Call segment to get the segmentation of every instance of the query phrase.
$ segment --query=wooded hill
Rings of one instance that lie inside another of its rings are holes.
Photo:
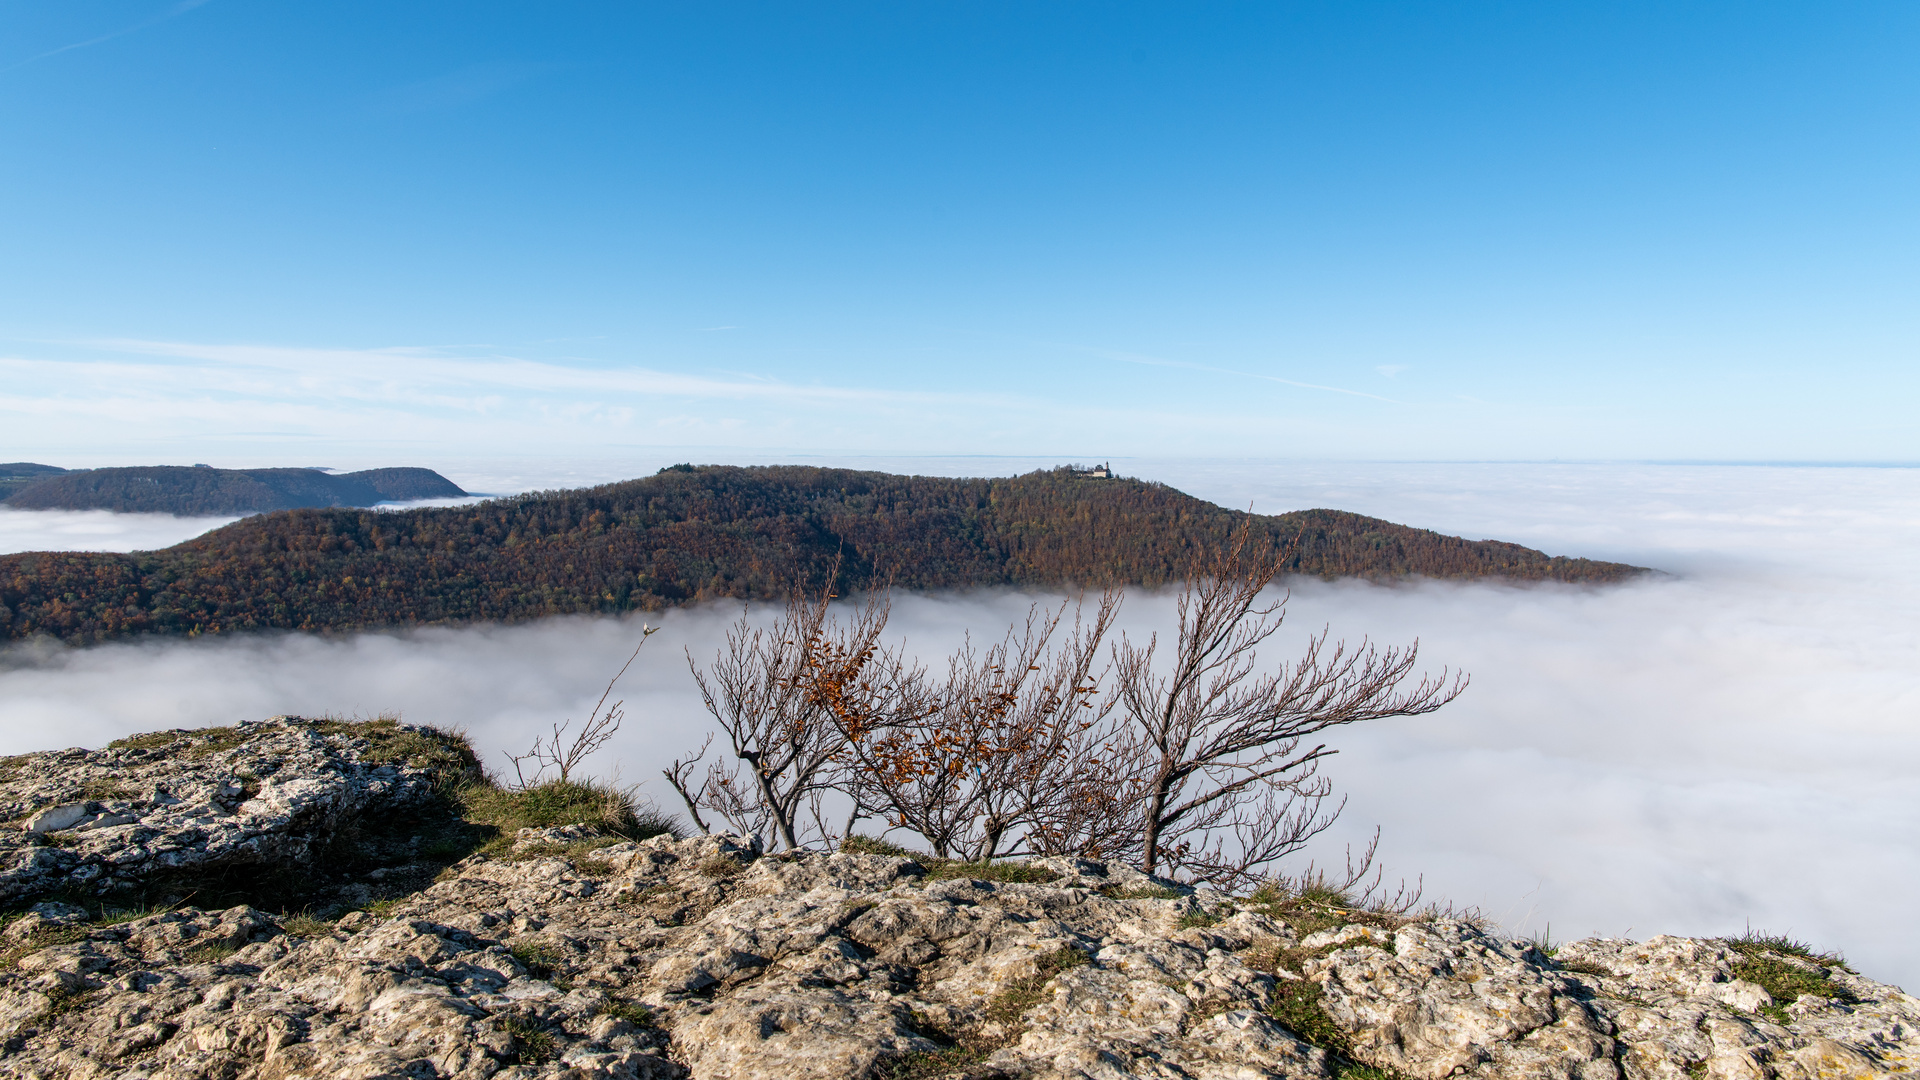
[[[23,488],[52,476],[68,472],[59,467],[27,462],[0,463],[0,500],[5,500]]]
[[[68,470],[17,462],[0,470],[46,470],[6,489],[7,506],[17,509],[101,509],[119,512],[153,512],[197,516],[261,513],[274,510],[315,507],[369,507],[381,502],[465,496],[466,492],[436,472],[421,468],[386,468],[336,474],[313,468],[221,469],[204,466],[155,466]]]
[[[250,518],[163,551],[126,554],[61,552],[0,556],[0,625],[12,639],[47,633],[79,644],[144,633],[194,634],[256,629],[343,630],[645,610],[704,600],[779,597],[797,583],[822,584],[837,560],[843,591],[889,581],[906,589],[1020,586],[1162,585],[1180,577],[1197,548],[1221,543],[1250,518],[1257,547],[1279,553],[1288,572],[1324,576],[1471,578],[1611,582],[1643,572],[1622,564],[1556,557],[1505,542],[1471,541],[1330,509],[1261,517],[1224,509],[1155,482],[1092,479],[1065,469],[1000,479],[955,479],[814,468],[675,466],[649,478],[586,489],[545,492],[462,507],[405,511],[295,510]]]

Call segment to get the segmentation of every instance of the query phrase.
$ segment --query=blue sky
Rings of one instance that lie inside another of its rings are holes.
[[[308,456],[577,453],[678,445],[814,453],[1192,455],[1418,459],[1920,460],[1910,403],[1920,398],[1920,6],[1898,4],[324,4],[208,0],[0,5],[0,456],[85,464],[116,460],[302,464]]]

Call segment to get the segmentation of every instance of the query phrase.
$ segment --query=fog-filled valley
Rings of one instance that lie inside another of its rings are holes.
[[[1312,849],[1325,860],[1380,827],[1389,875],[1423,876],[1429,897],[1475,906],[1516,931],[1554,936],[1737,932],[1749,923],[1844,950],[1865,973],[1911,986],[1920,982],[1920,947],[1899,929],[1920,877],[1920,815],[1909,780],[1920,760],[1920,573],[1906,557],[1920,536],[1920,470],[1707,466],[1343,464],[1115,460],[1117,471],[1164,481],[1208,500],[1264,513],[1328,506],[1476,539],[1494,537],[1564,554],[1625,561],[1665,571],[1623,587],[1292,581],[1288,625],[1265,655],[1283,660],[1323,624],[1338,638],[1420,643],[1425,666],[1470,671],[1471,690],[1436,715],[1335,731],[1328,773],[1349,801],[1341,823]],[[494,768],[552,720],[583,716],[638,637],[638,620],[566,619],[546,623],[334,637],[269,636],[135,642],[80,650],[34,641],[0,652],[0,752],[97,745],[129,732],[293,714],[401,712],[408,720],[465,728]],[[709,658],[738,608],[675,609],[651,620],[663,626],[621,686],[630,718],[615,744],[593,763],[676,811],[658,768],[698,744],[706,725],[681,650]],[[160,547],[221,521],[0,511],[5,549]],[[968,632],[995,638],[1039,596],[993,593],[896,597],[891,632],[934,661]],[[441,471],[469,490],[504,491],[641,474],[594,462],[546,476],[485,462]],[[1043,462],[866,459],[833,464],[947,474],[1017,471]],[[1168,597],[1130,595],[1121,624],[1136,635],[1171,625]]]

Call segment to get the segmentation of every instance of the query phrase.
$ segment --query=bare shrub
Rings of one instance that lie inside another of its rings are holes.
[[[580,731],[568,741],[565,733],[572,723],[571,719],[553,726],[550,735],[536,738],[530,750],[522,754],[506,754],[515,769],[517,787],[523,789],[540,783],[548,769],[556,771],[560,784],[568,783],[574,770],[616,735],[624,718],[623,700],[616,700],[610,708],[606,704],[614,686],[638,656],[647,639],[660,628],[643,626],[641,640],[632,654],[610,681]],[[530,764],[534,768],[531,776],[525,771]]]
[[[918,835],[938,858],[979,862],[1022,853],[1124,859],[1145,871],[1224,888],[1245,888],[1271,878],[1266,870],[1332,824],[1340,811],[1318,763],[1336,751],[1309,738],[1334,726],[1435,711],[1463,692],[1467,677],[1414,677],[1419,643],[1402,649],[1330,642],[1324,629],[1292,664],[1262,665],[1257,653],[1281,626],[1286,598],[1265,598],[1281,561],[1249,556],[1245,530],[1232,544],[1197,560],[1177,599],[1177,629],[1166,649],[1156,633],[1142,645],[1122,636],[1104,669],[1099,662],[1122,598],[1109,591],[1091,614],[1034,608],[998,642],[980,650],[970,640],[948,660],[944,680],[936,680],[879,640],[889,613],[885,596],[872,596],[843,623],[829,615],[830,591],[811,601],[796,592],[772,628],[754,630],[743,616],[708,669],[688,663],[737,765],[722,759],[697,770],[711,744],[665,771],[703,831],[702,811],[789,848],[846,835],[866,816]],[[1372,848],[1342,881],[1294,879],[1291,888],[1343,892],[1361,885],[1372,864]],[[831,792],[852,803],[846,826],[835,831],[822,818],[822,802]]]
[[[1015,624],[1000,642],[978,651],[970,640],[949,659],[946,681],[936,684],[918,672],[899,671],[879,682],[888,692],[877,702],[834,679],[847,665],[829,665],[809,676],[809,688],[827,707],[846,744],[844,787],[863,815],[877,816],[889,826],[918,833],[937,857],[979,862],[1006,855],[1043,852],[1034,842],[1050,806],[1082,767],[1109,709],[1092,672],[1120,599],[1109,593],[1088,622],[1077,611],[1071,630],[1059,635],[1066,609],[1031,608],[1024,624]]]
[[[704,670],[688,653],[688,662],[705,706],[720,726],[735,765],[723,759],[708,763],[703,776],[696,771],[712,741],[692,757],[674,761],[663,773],[685,802],[697,827],[708,829],[702,811],[716,815],[740,833],[765,837],[769,847],[799,848],[806,842],[829,842],[838,834],[821,819],[824,796],[848,788],[844,763],[847,740],[833,714],[826,686],[880,708],[915,691],[915,673],[878,641],[890,611],[883,596],[873,595],[843,623],[829,615],[833,595],[829,587],[814,601],[797,591],[790,596],[783,614],[768,628],[753,628],[746,613],[728,632],[726,642]],[[812,814],[810,829],[802,813]]]
[[[1161,643],[1156,633],[1143,647],[1124,637],[1114,650],[1121,716],[1098,772],[1111,790],[1111,819],[1098,825],[1107,836],[1124,839],[1130,856],[1144,872],[1172,871],[1188,881],[1243,888],[1257,880],[1261,871],[1331,825],[1341,807],[1325,808],[1332,785],[1318,774],[1319,762],[1336,751],[1306,738],[1339,725],[1433,712],[1463,693],[1468,679],[1424,676],[1408,687],[1417,660],[1418,642],[1403,649],[1328,642],[1326,630],[1312,637],[1300,659],[1263,672],[1256,652],[1283,624],[1285,599],[1262,600],[1279,563],[1247,558],[1245,531],[1232,546],[1196,563],[1177,600],[1177,632],[1164,664],[1154,663]]]

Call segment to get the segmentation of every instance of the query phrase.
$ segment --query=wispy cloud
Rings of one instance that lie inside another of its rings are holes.
[[[708,399],[914,406],[953,404],[1004,407],[1023,403],[1015,394],[966,394],[791,383],[764,377],[713,378],[632,367],[569,365],[504,356],[453,356],[428,348],[327,349],[113,339],[86,343],[118,352],[208,362],[239,371],[272,372],[297,379],[301,390],[391,401],[399,397],[452,408],[484,399],[486,388],[527,393],[600,392]]]
[[[131,34],[176,17],[210,2],[210,0],[179,0],[181,1],[155,15],[128,26],[108,33],[41,52],[0,69],[0,74],[61,54],[93,46]]]
[[[529,359],[489,345],[329,348],[118,338],[52,343],[73,359],[0,355],[0,426],[15,444],[66,459],[143,446],[188,455],[193,445],[252,446],[271,457],[277,440],[330,440],[344,453],[426,445],[457,453],[490,452],[501,446],[539,447],[543,453],[588,447],[694,445],[874,452],[950,453],[987,447],[1010,452],[1060,451],[1068,457],[1101,458],[1155,447],[1193,452],[1278,452],[1277,439],[1321,447],[1335,421],[1306,413],[1277,426],[1270,403],[1241,407],[1205,396],[1138,402],[1080,386],[1064,395],[1044,380],[1004,386],[991,380],[948,386],[950,374],[901,365],[891,385],[803,382],[761,371],[679,370],[564,356]],[[248,440],[236,432],[276,432]]]

